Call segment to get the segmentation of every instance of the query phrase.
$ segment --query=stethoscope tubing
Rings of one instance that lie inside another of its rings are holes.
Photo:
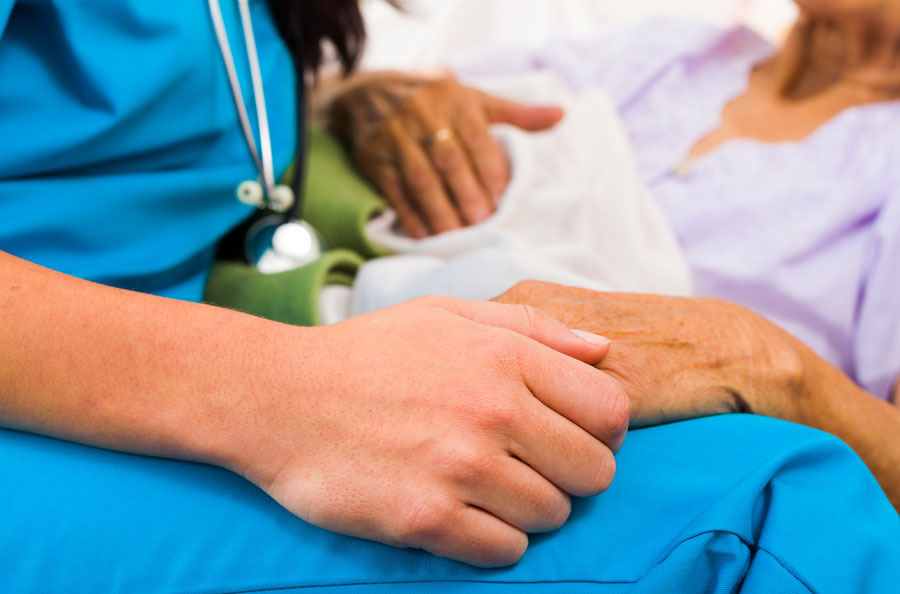
[[[224,61],[231,90],[246,143],[261,175],[266,195],[271,196],[276,188],[270,130],[261,71],[248,0],[238,0],[244,39],[248,56],[260,137],[258,148],[243,95],[225,25],[219,0],[208,0],[209,7],[217,39]],[[293,188],[293,201],[284,220],[299,220],[301,215],[307,166],[307,156],[308,142],[306,124],[308,105],[304,72],[301,64],[295,64],[297,83],[296,109],[297,117],[297,149]]]

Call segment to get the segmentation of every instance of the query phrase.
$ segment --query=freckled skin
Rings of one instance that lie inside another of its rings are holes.
[[[753,413],[811,426],[838,436],[853,447],[874,473],[894,505],[900,508],[900,409],[867,393],[834,366],[823,360],[797,339],[750,310],[722,300],[715,299],[605,293],[538,282],[524,282],[497,298],[497,302],[535,306],[570,326],[581,328],[611,339],[610,351],[596,366],[618,380],[632,400],[632,426],[644,426],[718,414]]]
[[[900,3],[896,0],[797,0],[801,15],[779,52],[752,72],[746,92],[728,104],[721,114],[719,128],[698,142],[688,156],[698,158],[710,153],[723,144],[734,139],[748,138],[766,142],[802,141],[841,112],[851,107],[867,103],[900,99]]]

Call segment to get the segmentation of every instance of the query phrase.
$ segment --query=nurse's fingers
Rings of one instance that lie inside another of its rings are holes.
[[[482,324],[507,329],[527,337],[552,349],[590,365],[595,365],[601,362],[609,351],[610,341],[602,336],[570,329],[562,323],[535,307],[524,305],[474,301],[441,297],[431,297],[432,304]]]
[[[416,521],[410,523],[412,527],[404,530],[402,540],[412,546],[426,550],[437,556],[450,558],[479,567],[500,567],[514,564],[523,556],[528,546],[528,537],[525,532],[514,527],[482,509],[457,502],[447,504],[449,508],[445,513],[433,514],[419,514]]]
[[[469,504],[487,511],[513,526],[528,533],[546,532],[557,529],[565,523],[571,511],[571,503],[567,494],[528,465],[511,456],[498,455],[493,459],[479,459],[475,465],[462,469],[462,474],[470,477],[470,482],[463,486],[463,496]]]
[[[608,489],[616,473],[616,463],[612,448],[621,443],[621,437],[608,438],[604,441],[615,442],[613,446],[608,446],[599,436],[593,435],[561,413],[544,405],[533,392],[533,397],[528,400],[519,423],[509,426],[507,434],[509,453],[563,491],[575,496],[589,496],[598,494]]]
[[[521,358],[516,363],[531,393],[546,406],[577,425],[615,452],[621,447],[628,429],[631,415],[631,402],[622,385],[611,376],[593,367],[581,364],[561,354],[550,351],[544,352],[519,350],[515,353]]]

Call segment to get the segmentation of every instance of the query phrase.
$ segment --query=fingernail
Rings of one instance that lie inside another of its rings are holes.
[[[589,332],[578,330],[571,330],[574,334],[583,340],[593,345],[600,346],[611,344],[611,340],[605,337]]]

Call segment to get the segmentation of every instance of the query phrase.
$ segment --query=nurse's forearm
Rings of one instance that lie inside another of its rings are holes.
[[[900,512],[900,409],[864,391],[839,370],[804,348],[808,362],[806,387],[799,396],[802,400],[798,418],[787,419],[823,430],[839,437],[852,447],[865,462],[879,481],[895,508]]]
[[[59,274],[0,252],[0,425],[120,450],[208,462],[233,467],[230,456],[235,438],[235,403],[253,389],[249,384],[260,365],[279,365],[279,354],[258,337],[284,335],[283,326],[231,311],[114,289]]]
[[[527,532],[558,528],[570,512],[567,494],[590,495],[606,489],[616,469],[612,451],[621,445],[630,415],[627,397],[615,380],[591,367],[608,352],[608,341],[584,338],[537,312],[517,307],[440,298],[418,300],[323,328],[297,328],[217,308],[113,289],[60,274],[0,253],[0,425],[119,450],[213,463],[242,474],[302,519],[330,530],[400,546],[412,546],[483,566],[515,563],[527,547]]]

